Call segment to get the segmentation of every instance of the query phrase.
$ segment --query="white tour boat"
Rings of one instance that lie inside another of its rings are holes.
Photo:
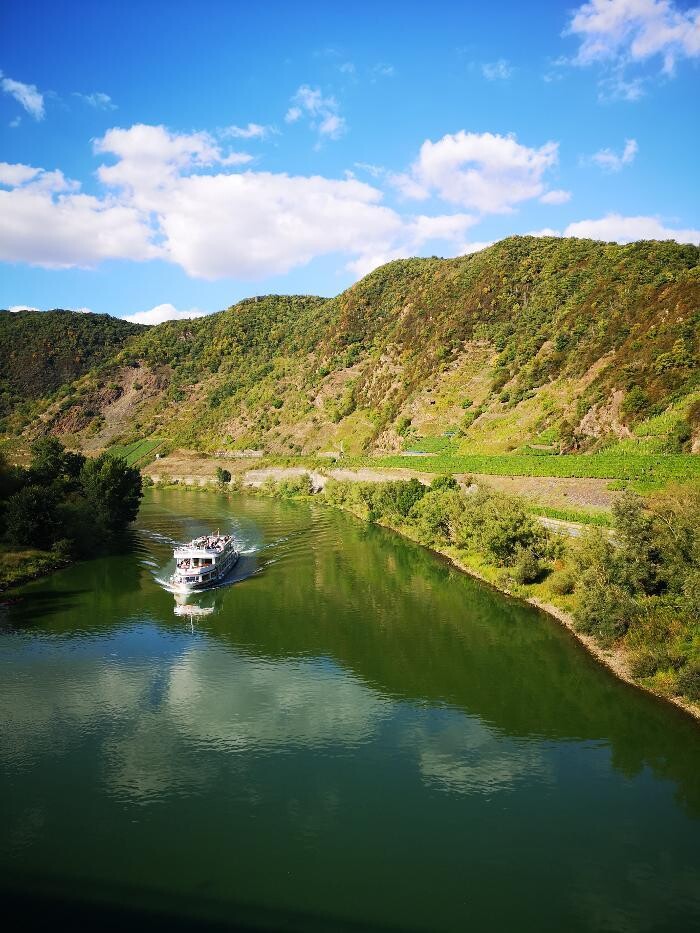
[[[176,547],[173,552],[176,563],[176,569],[170,580],[172,587],[181,592],[189,592],[208,588],[220,582],[237,562],[240,556],[230,535],[223,534],[218,534],[199,537],[181,546]]]

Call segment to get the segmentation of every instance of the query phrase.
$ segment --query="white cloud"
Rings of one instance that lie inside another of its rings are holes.
[[[390,248],[370,249],[364,250],[359,258],[348,263],[347,268],[359,277],[367,274],[379,266],[396,259],[414,256],[421,252],[427,243],[438,241],[451,246],[450,254],[461,254],[460,243],[468,228],[478,222],[478,218],[468,214],[451,214],[434,216],[420,215],[406,222],[399,234],[396,244]]]
[[[169,303],[163,303],[148,310],[137,312],[133,314],[125,316],[124,319],[134,323],[150,325],[158,324],[165,321],[174,320],[190,319],[203,316],[208,313],[199,309],[195,308],[187,310],[179,310],[173,305]]]
[[[689,243],[700,244],[700,229],[675,229],[666,227],[657,217],[647,216],[631,216],[627,217],[612,213],[596,220],[584,220],[569,224],[564,232],[564,236],[570,236],[625,243],[642,239],[649,240],[674,240],[680,243]]]
[[[20,164],[0,163],[0,182],[10,190],[0,189],[0,259],[56,268],[94,265],[105,259],[164,259],[180,266],[190,276],[208,279],[231,277],[253,279],[282,274],[322,256],[337,254],[358,276],[387,260],[437,251],[451,256],[485,247],[488,243],[467,241],[467,234],[485,212],[505,212],[524,198],[541,197],[549,203],[563,203],[563,192],[544,192],[543,174],[556,160],[556,143],[530,150],[511,137],[462,133],[425,145],[403,184],[416,186],[424,198],[436,192],[452,202],[473,206],[473,210],[435,215],[404,215],[385,205],[381,188],[352,177],[341,179],[230,169],[238,154],[226,154],[208,133],[175,134],[161,126],[136,125],[128,129],[113,128],[93,144],[96,152],[113,156],[113,165],[101,164],[96,175],[106,187],[101,197],[83,194],[78,183],[60,173]],[[583,221],[567,229],[567,235],[634,239],[640,237],[693,239],[697,232],[666,229],[656,218],[622,218],[612,215],[600,221]],[[162,315],[181,317],[199,313],[167,305],[137,313],[139,320],[153,320]],[[381,179],[397,184],[380,166],[369,166]]]
[[[157,206],[159,193],[166,189],[185,171],[202,169],[217,165],[233,166],[247,163],[253,159],[249,154],[236,152],[225,155],[210,134],[203,132],[188,134],[173,134],[163,126],[137,124],[127,129],[113,128],[94,143],[95,152],[115,155],[118,161],[112,166],[101,166],[98,170],[98,176],[105,185],[117,188],[131,195],[135,204],[141,209],[152,210]]]
[[[81,100],[85,103],[97,110],[111,111],[117,109],[110,96],[102,92],[96,92],[89,94],[83,94],[75,91],[73,95]]]
[[[415,200],[424,200],[428,199],[430,195],[430,191],[414,177],[409,173],[401,172],[403,173],[388,173],[386,177],[389,184],[397,190],[400,195],[404,198]]]
[[[246,127],[241,127],[233,125],[223,129],[219,135],[224,138],[260,139],[264,139],[273,132],[272,127],[249,122]]]
[[[463,131],[446,135],[436,142],[425,140],[409,174],[395,175],[391,181],[405,196],[421,199],[427,197],[429,193],[436,193],[445,201],[485,213],[508,213],[519,202],[541,196],[544,192],[543,176],[547,170],[556,164],[558,157],[558,144],[550,141],[539,148],[532,148],[519,144],[513,135],[505,136],[489,133],[478,134]]]
[[[597,165],[607,172],[618,172],[625,166],[633,162],[638,151],[638,143],[633,139],[626,140],[623,152],[619,155],[608,148],[602,149],[590,157],[590,161]]]
[[[3,171],[6,182],[14,184],[11,190],[0,190],[0,260],[27,263],[51,268],[88,267],[108,258],[148,259],[159,255],[160,249],[151,242],[152,232],[147,219],[136,209],[111,198],[100,199],[80,193],[78,183],[65,178],[60,171],[49,172],[21,165],[6,165]]]
[[[8,77],[4,77],[0,70],[0,86],[4,92],[13,97],[24,109],[28,113],[37,121],[41,120],[45,117],[44,98],[35,85],[28,84],[17,81]]]
[[[254,278],[283,273],[318,256],[338,252],[359,253],[392,241],[401,231],[402,221],[395,212],[379,204],[381,192],[356,180],[337,180],[281,174],[247,172],[235,175],[210,175],[182,177],[162,200],[159,207],[160,227],[165,239],[164,249],[170,259],[183,267],[188,274],[209,279],[227,276]]]
[[[2,162],[0,165],[0,185],[7,187],[16,187],[23,184],[36,176],[42,170],[23,164],[13,164]]]
[[[574,11],[566,33],[579,38],[580,44],[574,63],[583,66],[595,63],[614,63],[641,62],[659,56],[663,59],[663,71],[671,75],[679,58],[695,58],[700,56],[700,9],[680,10],[672,0],[589,0]]]
[[[547,192],[539,198],[540,202],[549,205],[558,205],[566,203],[571,200],[571,192],[560,189],[555,189]]]
[[[298,88],[291,101],[291,105],[285,116],[285,122],[290,123],[295,123],[303,116],[307,117],[310,127],[318,134],[319,140],[326,138],[333,140],[339,139],[347,130],[345,118],[340,115],[338,101],[332,96],[324,96],[320,88],[313,88],[308,85],[303,85]]]
[[[514,70],[511,64],[505,59],[502,58],[494,62],[482,64],[481,68],[483,76],[488,80],[492,81],[497,80],[506,80],[512,76]]]
[[[561,232],[557,230],[550,228],[544,228],[537,230],[533,231],[529,231],[526,235],[530,236],[539,237],[561,237]]]

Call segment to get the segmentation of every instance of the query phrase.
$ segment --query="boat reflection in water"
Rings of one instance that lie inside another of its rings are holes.
[[[233,584],[241,582],[259,573],[262,569],[258,562],[256,552],[250,551],[241,553],[240,558],[219,586],[202,591],[180,592],[172,590],[175,603],[173,609],[174,615],[188,620],[192,627],[195,620],[211,615],[220,610],[223,602],[223,591]]]
[[[188,602],[188,595],[184,594],[175,594],[175,599],[174,614],[178,616],[187,618],[191,620],[212,614],[216,608],[215,604],[207,606]]]

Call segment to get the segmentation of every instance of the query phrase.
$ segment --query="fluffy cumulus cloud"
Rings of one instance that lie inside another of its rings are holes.
[[[575,64],[588,65],[595,62],[642,61],[658,56],[662,58],[664,72],[672,73],[677,60],[681,58],[696,58],[700,56],[700,8],[682,10],[671,0],[591,0],[574,11],[567,32],[581,40],[575,60]]]
[[[13,164],[2,162],[0,165],[0,186],[12,188],[25,183],[36,177],[41,170],[27,165],[17,163]]]
[[[49,172],[29,166],[4,164],[0,169],[0,175],[7,190],[0,190],[0,260],[29,263],[50,268],[89,267],[106,258],[147,259],[159,255],[160,250],[152,241],[152,230],[146,217],[134,207],[109,197],[101,199],[81,193],[79,184],[65,178],[60,171]]]
[[[635,139],[627,139],[623,151],[619,154],[607,148],[598,151],[590,157],[590,161],[598,166],[607,172],[618,172],[625,166],[631,164],[634,160],[638,151],[638,145]]]
[[[668,77],[672,76],[679,60],[700,58],[700,7],[682,9],[672,0],[590,0],[574,10],[565,34],[576,38],[580,45],[570,64],[583,67],[596,66],[600,69],[599,90],[601,99],[619,99],[635,102],[642,97],[651,79],[660,73]]]
[[[137,124],[127,129],[114,127],[94,143],[95,152],[116,157],[116,164],[109,166],[100,166],[97,177],[105,184],[129,194],[138,206],[147,209],[155,209],[158,205],[158,193],[167,189],[186,171],[209,168],[216,165],[227,166],[242,165],[252,160],[251,155],[239,152],[223,153],[218,144],[209,133],[174,134],[162,126]]]
[[[419,155],[408,173],[392,177],[392,182],[405,197],[422,198],[435,194],[449,203],[484,213],[508,213],[519,203],[545,194],[545,175],[558,161],[558,143],[549,142],[538,148],[531,148],[517,142],[514,135],[505,136],[489,133],[470,133],[463,130],[455,134],[447,134],[435,143],[427,139],[421,147]]]
[[[308,85],[302,85],[298,89],[292,99],[291,104],[285,116],[285,122],[294,124],[302,118],[306,118],[310,126],[317,134],[319,143],[325,139],[337,140],[347,131],[346,119],[340,115],[338,102],[332,95],[324,95],[320,88],[313,88]]]
[[[188,274],[209,279],[227,276],[254,278],[283,273],[320,255],[338,252],[372,252],[390,242],[401,232],[401,221],[397,214],[378,203],[381,195],[377,189],[357,181],[294,176],[283,174],[245,172],[240,174],[191,176],[180,179],[160,207],[160,225],[164,238],[164,249],[170,259],[183,267]]]
[[[283,273],[322,255],[340,254],[358,275],[387,259],[416,254],[428,244],[441,243],[454,252],[477,217],[468,213],[404,216],[382,203],[384,193],[377,187],[351,177],[341,179],[241,170],[248,155],[228,152],[208,133],[173,134],[162,126],[136,125],[130,128],[113,128],[94,143],[95,152],[106,159],[96,173],[106,192],[100,197],[83,194],[78,183],[70,181],[61,174],[19,164],[0,164],[0,182],[10,189],[0,191],[0,258],[52,267],[91,266],[106,258],[148,259],[158,257],[179,265],[191,276],[209,279],[232,277],[254,279]],[[180,312],[170,306],[139,312],[138,320],[155,320],[158,315],[189,316],[191,311]]]
[[[4,92],[12,97],[22,106],[25,111],[38,121],[43,119],[45,115],[44,96],[35,85],[24,83],[5,76],[0,71],[0,86]]]
[[[145,311],[138,312],[125,316],[125,320],[140,324],[152,325],[161,323],[170,320],[175,320],[190,319],[200,317],[208,313],[199,309],[180,310],[170,303],[163,303]]]
[[[157,258],[179,265],[189,276],[207,279],[234,277],[250,280],[283,274],[321,256],[338,255],[349,269],[359,276],[389,260],[429,252],[456,255],[483,248],[488,242],[471,238],[471,229],[485,215],[511,212],[522,201],[536,198],[547,204],[563,204],[569,192],[546,188],[546,174],[557,162],[557,143],[530,149],[511,136],[462,132],[424,143],[411,169],[398,178],[379,166],[366,167],[370,180],[295,175],[251,170],[247,153],[228,151],[219,140],[204,132],[176,134],[161,126],[136,125],[129,128],[113,128],[94,143],[95,153],[104,160],[96,172],[101,194],[88,194],[61,173],[19,163],[0,163],[0,260],[29,263],[50,268],[91,267],[106,259],[147,260]],[[668,238],[697,242],[697,231],[669,229],[655,218],[610,216],[569,226],[567,234],[605,239]],[[406,198],[422,200],[438,197],[452,206],[450,211],[400,212],[385,203],[381,184],[400,188]],[[146,322],[194,316],[203,312],[162,305],[133,314],[131,319]]]

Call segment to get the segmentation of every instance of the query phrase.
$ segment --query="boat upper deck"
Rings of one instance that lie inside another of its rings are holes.
[[[232,543],[232,539],[230,535],[211,535],[197,538],[186,544],[178,547],[174,549],[174,557],[177,559],[210,557],[215,558],[221,555]]]

